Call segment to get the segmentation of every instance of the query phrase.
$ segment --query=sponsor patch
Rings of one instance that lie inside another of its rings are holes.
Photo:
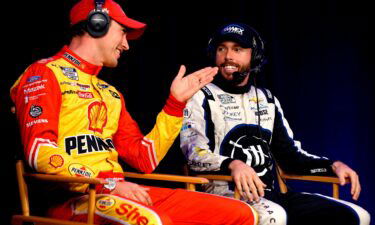
[[[261,115],[261,116],[264,115],[268,115],[268,111],[265,109],[263,110],[258,111],[260,112],[256,111],[255,114],[256,116]]]
[[[42,107],[36,105],[32,105],[29,112],[29,115],[34,118],[39,117],[43,112],[43,111]]]
[[[244,28],[236,25],[230,25],[226,27],[225,27],[222,32],[223,34],[228,33],[232,33],[237,34],[242,36],[243,34]]]
[[[80,90],[89,90],[91,86],[87,84],[82,84],[75,82],[70,82],[64,81],[59,83],[61,84],[59,85],[67,85],[74,86],[78,86]]]
[[[115,212],[120,216],[126,218],[123,220],[127,221],[131,224],[143,225],[154,224],[161,224],[160,220],[157,220],[152,214],[149,210],[142,207],[137,207],[137,205],[133,204],[122,203],[119,207],[116,207]]]
[[[50,156],[50,160],[49,163],[52,167],[57,168],[62,167],[64,164],[64,160],[62,156],[60,155],[55,154],[55,155]]]
[[[89,99],[94,98],[93,94],[92,92],[88,92],[78,91],[77,93],[80,98]]]
[[[88,108],[89,130],[101,133],[103,132],[103,130],[107,123],[107,108],[105,103],[103,102],[96,102],[98,101],[91,103],[88,107]]]
[[[89,178],[93,176],[94,174],[94,172],[89,168],[88,167],[78,163],[72,163],[74,164],[70,164],[68,169],[69,169],[70,174],[73,176],[80,177],[87,177]]]
[[[322,173],[327,172],[327,169],[325,168],[317,168],[315,169],[311,169],[310,171],[312,174],[317,173]]]
[[[254,102],[255,103],[264,101],[265,100],[260,98],[258,99],[255,97],[249,99],[250,102]]]
[[[191,114],[191,111],[187,108],[186,107],[183,111],[183,117],[186,118],[190,118]]]
[[[28,77],[27,82],[27,83],[31,83],[37,81],[41,79],[41,76],[30,76],[32,77]]]
[[[37,85],[43,83],[47,82],[47,79],[43,79],[45,80],[38,80],[28,84],[24,85],[23,88],[27,88],[28,87]]]
[[[44,89],[45,89],[45,85],[43,84],[37,86],[36,87],[28,88],[24,90],[24,94],[26,94],[38,91]]]
[[[192,122],[186,122],[188,123],[184,123],[182,126],[181,131],[183,131],[193,128],[193,126],[194,126]]]
[[[80,66],[81,64],[80,60],[76,59],[75,57],[70,54],[66,52],[65,52],[63,56],[74,64],[77,64],[75,65]]]
[[[111,90],[109,90],[109,91],[114,98],[120,99],[120,95],[118,93]]]
[[[221,103],[224,104],[236,103],[236,102],[233,96],[231,96],[227,94],[219,94],[218,97]]]
[[[105,89],[109,87],[109,85],[107,84],[101,83],[97,83],[97,86],[101,89]]]
[[[67,90],[63,92],[62,91],[62,95],[71,94],[76,94],[77,92],[73,90]]]
[[[77,151],[77,155],[85,154],[93,152],[104,151],[104,150],[109,151],[111,151],[111,149],[114,149],[114,145],[112,139],[105,139],[105,140],[99,137],[93,136],[95,135],[77,135],[79,136],[74,136],[65,138],[65,149],[67,153],[67,154],[71,155],[73,151]]]
[[[113,207],[115,204],[116,203],[115,199],[108,196],[104,196],[104,197],[99,198],[99,200],[97,200],[96,204],[96,208],[101,211],[105,211]]]
[[[60,67],[62,71],[65,76],[72,80],[77,80],[77,81],[79,80],[78,75],[78,74],[75,68],[67,67]]]
[[[36,119],[38,120],[34,120],[30,122],[26,123],[26,127],[30,127],[36,124],[47,123],[48,123],[48,120],[46,119]]]
[[[25,101],[25,105],[26,104],[30,101],[38,99],[41,95],[42,96],[46,95],[46,93],[40,93],[42,94],[38,94],[33,96],[26,96],[24,97]]]

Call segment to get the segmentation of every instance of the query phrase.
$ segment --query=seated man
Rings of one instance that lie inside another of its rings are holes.
[[[152,172],[165,155],[181,129],[183,109],[187,100],[197,91],[212,80],[218,68],[208,67],[183,77],[186,69],[182,66],[171,86],[170,95],[151,132],[144,136],[135,122],[126,110],[124,98],[115,88],[97,77],[103,66],[116,68],[120,54],[129,49],[128,39],[136,39],[141,35],[146,25],[127,17],[120,6],[112,0],[102,1],[82,0],[73,7],[70,13],[71,28],[76,31],[69,44],[53,57],[41,60],[30,65],[11,88],[11,97],[15,104],[17,117],[19,122],[26,161],[31,168],[38,172],[59,175],[98,178],[107,180],[108,184],[97,188],[95,224],[242,224],[255,225],[257,217],[250,206],[242,202],[208,194],[178,190],[140,186],[134,183],[124,181],[123,170],[118,161],[119,157],[135,168],[147,173]],[[50,194],[48,215],[52,217],[82,222],[87,216],[88,197],[86,193],[88,185],[72,184],[66,187],[68,194]],[[62,202],[52,201],[62,197]]]
[[[290,192],[283,194],[276,191],[274,187],[275,178],[272,170],[277,162],[284,171],[298,174],[319,175],[338,175],[343,185],[348,177],[352,184],[351,194],[356,201],[360,195],[360,184],[357,174],[345,164],[339,161],[334,161],[305,152],[298,141],[293,140],[293,134],[286,120],[278,99],[268,90],[263,88],[257,88],[251,80],[264,64],[264,44],[261,38],[255,30],[247,25],[234,23],[225,25],[219,28],[210,40],[208,48],[210,58],[219,68],[219,73],[212,82],[204,87],[189,100],[185,109],[183,127],[180,135],[181,139],[181,147],[192,171],[229,174],[233,177],[235,185],[240,191],[243,199],[250,203],[259,212],[261,224],[369,224],[370,216],[364,209],[351,203],[315,194]],[[215,181],[205,187],[207,192],[227,196],[233,196],[233,185],[229,183],[220,181]]]

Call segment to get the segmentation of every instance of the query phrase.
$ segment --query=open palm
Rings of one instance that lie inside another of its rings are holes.
[[[170,89],[171,93],[177,100],[181,102],[185,102],[191,98],[195,93],[207,84],[211,82],[218,71],[218,67],[207,67],[190,74],[186,76],[184,76],[186,69],[182,64],[177,75],[173,81]]]

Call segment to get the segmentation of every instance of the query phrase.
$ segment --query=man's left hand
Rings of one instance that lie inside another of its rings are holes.
[[[351,194],[353,199],[356,200],[358,199],[361,191],[360,180],[359,182],[359,177],[356,172],[344,163],[340,161],[336,161],[332,164],[332,168],[338,177],[340,181],[340,185],[345,185],[345,178],[349,178],[351,183]]]
[[[171,94],[180,102],[186,102],[198,91],[207,84],[211,82],[218,71],[218,67],[207,67],[190,74],[184,77],[186,70],[185,66],[181,65],[180,69],[177,75],[173,81],[170,90]]]

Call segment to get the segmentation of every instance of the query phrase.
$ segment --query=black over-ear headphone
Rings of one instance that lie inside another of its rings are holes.
[[[257,73],[261,71],[262,67],[266,62],[267,61],[265,55],[265,49],[264,42],[259,34],[255,29],[251,28],[250,28],[253,34],[253,45],[252,52],[251,67],[251,71]]]
[[[102,7],[104,4],[105,0],[94,0],[95,2],[95,9],[90,12],[87,18],[87,31],[91,36],[96,38],[104,36],[108,31],[110,22],[110,18],[107,12],[103,11]]]

